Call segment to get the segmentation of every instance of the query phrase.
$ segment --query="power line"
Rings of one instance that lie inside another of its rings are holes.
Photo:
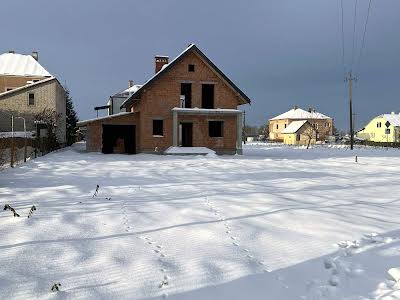
[[[362,45],[360,49],[360,52],[359,57],[357,61],[356,69],[359,73],[360,68],[362,53],[365,46],[365,41],[366,37],[367,27],[369,19],[371,8],[372,0],[370,0],[369,3],[366,20],[364,28],[363,36],[362,41]]]
[[[358,0],[355,0],[354,15],[353,35],[353,41],[352,52],[351,65],[351,69],[353,68],[354,58],[356,38],[356,33],[357,15],[357,8]]]
[[[341,20],[342,38],[342,61],[344,72],[344,77],[346,74],[345,57],[345,48],[344,31],[344,15],[343,0],[341,0]]]

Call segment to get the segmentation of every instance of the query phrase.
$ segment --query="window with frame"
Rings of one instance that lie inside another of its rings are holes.
[[[276,125],[276,129],[279,129],[279,125],[277,123]]]
[[[377,128],[381,128],[382,126],[381,122],[377,122]]]
[[[223,137],[223,121],[209,121],[209,137]]]
[[[7,92],[13,90],[15,88],[8,87],[4,90]]]
[[[287,128],[287,124],[284,124],[284,128]]]
[[[157,119],[155,120],[153,120],[153,136],[163,136],[163,120]]]
[[[35,105],[35,97],[34,93],[28,93],[28,105]]]
[[[191,72],[195,72],[195,65],[193,64],[189,64],[188,67],[188,71]]]

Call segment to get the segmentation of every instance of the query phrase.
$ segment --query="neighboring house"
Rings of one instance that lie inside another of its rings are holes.
[[[378,116],[374,118],[362,129],[356,133],[356,137],[360,138],[367,141],[378,142],[387,142],[396,143],[400,142],[400,114],[396,114],[393,112],[390,114],[383,114]]]
[[[282,131],[290,125],[293,121],[298,121],[307,120],[316,130],[317,134],[316,141],[324,141],[328,139],[332,135],[333,131],[333,119],[321,113],[317,112],[311,108],[307,111],[297,107],[295,107],[288,111],[269,120],[269,139],[273,141],[284,141],[284,136]]]
[[[88,151],[101,151],[105,153],[123,152],[130,153],[162,153],[170,147],[207,147],[221,154],[233,154],[242,152],[242,112],[236,108],[240,105],[250,103],[250,99],[196,47],[193,43],[169,64],[167,56],[155,56],[155,74],[142,86],[124,101],[121,107],[128,111],[106,117],[78,122],[78,127],[85,127],[87,140],[86,147]]]
[[[117,114],[122,112],[126,112],[126,108],[121,108],[121,106],[125,100],[126,100],[139,89],[142,85],[135,85],[132,80],[129,80],[128,85],[128,89],[126,89],[110,97],[110,98],[107,104],[108,108],[108,115],[110,115]]]
[[[315,144],[316,142],[317,131],[316,130],[309,121],[305,120],[299,121],[294,121],[289,124],[286,128],[282,130],[281,134],[283,134],[283,143],[290,145],[304,145]]]
[[[11,115],[25,118],[27,131],[33,131],[37,129],[34,118],[36,114],[41,112],[46,108],[52,109],[58,113],[60,117],[56,126],[56,134],[59,142],[63,145],[66,141],[66,97],[64,89],[57,79],[39,64],[38,59],[38,53],[34,52],[30,55],[26,55],[16,54],[12,51],[0,55],[0,132],[9,132],[12,130],[11,125]],[[16,118],[14,120],[14,131],[23,131],[23,120]]]

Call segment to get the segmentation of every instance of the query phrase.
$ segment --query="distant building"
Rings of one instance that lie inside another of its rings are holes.
[[[316,130],[309,121],[305,120],[299,121],[294,121],[289,124],[286,128],[282,130],[281,134],[283,135],[283,143],[290,145],[302,145],[315,144],[316,142],[317,131]]]
[[[143,86],[141,85],[135,85],[132,80],[129,80],[128,84],[128,88],[110,97],[110,98],[107,104],[109,106],[108,111],[108,115],[112,115],[117,114],[122,112],[126,112],[126,108],[121,108],[121,106],[125,100],[126,100],[140,88]]]
[[[364,128],[360,130],[356,133],[356,137],[367,141],[378,142],[387,142],[396,143],[400,142],[400,114],[396,114],[393,112],[390,114],[383,114],[376,117],[371,120]]]
[[[28,131],[34,131],[36,127],[34,120],[34,116],[47,108],[54,110],[60,116],[56,127],[56,133],[58,140],[62,144],[66,142],[66,95],[64,89],[57,79],[38,63],[38,52],[32,52],[32,55],[26,55],[16,54],[12,51],[0,55],[0,132],[11,132],[11,115],[22,117],[26,119],[26,126]],[[19,119],[14,119],[14,131],[23,131],[23,122]]]
[[[307,111],[297,107],[295,107],[288,111],[269,120],[269,139],[273,141],[284,141],[284,135],[282,131],[289,126],[292,122],[297,121],[301,121],[306,120],[315,128],[316,132],[316,141],[322,141],[326,140],[332,135],[333,131],[333,119],[330,117],[318,112],[311,108]]]

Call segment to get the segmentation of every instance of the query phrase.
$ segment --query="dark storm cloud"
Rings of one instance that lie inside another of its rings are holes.
[[[347,102],[343,74],[341,47],[341,13],[339,0],[214,1],[133,1],[123,0],[107,1],[103,0],[91,1],[43,1],[3,0],[0,21],[0,53],[13,49],[21,53],[39,50],[41,63],[70,88],[81,120],[94,116],[93,106],[104,104],[110,95],[126,87],[129,78],[140,84],[153,74],[153,55],[158,54],[176,56],[191,42],[196,43],[253,101],[251,106],[243,107],[247,113],[247,120],[253,124],[262,124],[269,118],[298,105],[307,108],[311,106],[335,118],[338,127],[343,128],[347,126]],[[372,7],[365,48],[361,65],[360,79],[355,88],[354,94],[357,128],[373,116],[382,113],[400,110],[399,99],[400,40],[398,36],[400,24],[400,0],[374,0]],[[352,39],[353,0],[345,0],[345,45],[347,66],[351,62]],[[359,48],[369,0],[358,0],[357,49]]]

